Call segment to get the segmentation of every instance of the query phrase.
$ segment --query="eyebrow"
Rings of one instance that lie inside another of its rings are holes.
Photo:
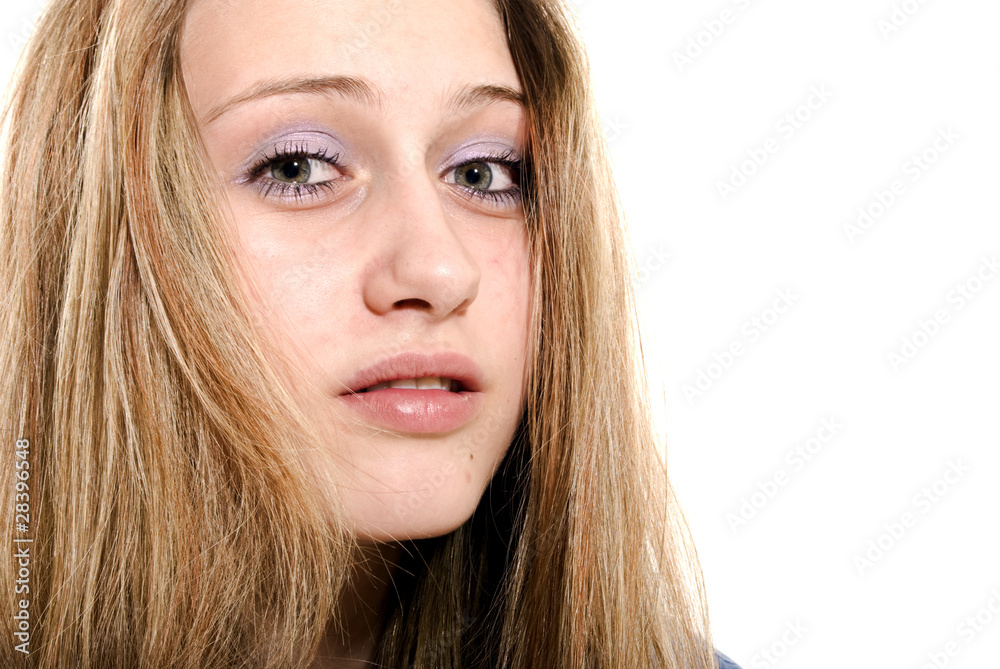
[[[234,108],[250,102],[274,96],[294,94],[327,94],[334,93],[380,110],[384,108],[387,96],[379,87],[363,78],[346,76],[302,77],[263,81],[213,108],[206,117],[206,124],[211,123]],[[503,101],[508,101],[524,106],[525,102],[523,93],[507,86],[492,84],[465,87],[453,94],[448,101],[448,106],[455,110],[463,110],[471,107]]]
[[[457,111],[480,105],[503,101],[512,102],[521,106],[526,106],[525,96],[521,92],[506,86],[490,84],[463,88],[453,95],[449,101],[448,106]]]

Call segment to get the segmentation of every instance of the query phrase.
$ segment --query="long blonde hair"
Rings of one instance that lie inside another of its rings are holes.
[[[0,355],[3,363],[0,423],[1,536],[5,545],[30,536],[30,656],[14,650],[22,594],[14,595],[18,561],[0,560],[0,577],[10,588],[0,625],[0,665],[46,667],[306,667],[334,611],[352,559],[352,538],[330,515],[296,454],[318,440],[270,364],[241,284],[215,200],[204,181],[206,160],[181,77],[179,51],[186,1],[78,0],[50,5],[27,46],[6,112],[0,245],[6,252]],[[658,666],[669,669],[714,667],[700,568],[653,437],[634,315],[630,265],[584,53],[565,9],[555,0],[495,0],[527,101],[529,136],[525,207],[534,264],[534,364],[523,419],[508,454],[471,520],[445,537],[410,542],[377,651],[380,666],[554,668]],[[30,520],[26,532],[15,525],[16,460],[12,445],[26,439]]]

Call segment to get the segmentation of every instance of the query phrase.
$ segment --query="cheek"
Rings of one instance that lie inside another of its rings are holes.
[[[236,226],[240,244],[239,251],[244,278],[264,324],[272,327],[281,325],[301,338],[319,330],[329,332],[331,325],[342,322],[352,269],[350,259],[352,254],[337,250],[341,246],[336,239],[312,238],[308,235],[290,235],[282,231],[289,225],[279,217],[255,217],[251,214],[240,219]]]
[[[519,419],[527,386],[529,354],[528,347],[531,343],[530,320],[533,304],[531,280],[532,266],[527,237],[522,228],[519,234],[513,235],[504,243],[491,246],[491,252],[484,259],[484,280],[481,293],[477,300],[482,306],[477,325],[484,348],[493,351],[495,365],[505,384],[504,421]]]
[[[522,232],[515,237],[505,246],[491,257],[489,265],[495,278],[486,305],[493,310],[489,320],[491,337],[502,339],[506,344],[501,343],[496,347],[500,350],[506,349],[509,354],[518,354],[518,358],[523,358],[528,338],[527,327],[532,305],[531,284],[532,271],[526,235]]]
[[[527,315],[530,298],[530,282],[531,270],[527,237],[523,228],[513,231],[502,241],[487,245],[487,252],[483,254],[484,280],[488,271],[489,280],[483,282],[484,293],[477,298],[482,301],[484,307],[497,311],[516,322],[522,322]]]
[[[358,329],[357,313],[350,303],[358,299],[350,256],[334,250],[333,244],[307,243],[265,232],[243,221],[239,255],[241,273],[260,338],[275,369],[307,411],[324,422],[328,407],[311,405],[327,395],[330,369],[337,369],[338,356]]]

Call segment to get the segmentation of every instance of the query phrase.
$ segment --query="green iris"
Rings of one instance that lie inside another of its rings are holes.
[[[474,162],[456,168],[456,183],[462,186],[479,190],[487,190],[491,184],[493,179],[493,173],[488,163],[482,162]]]
[[[276,179],[283,182],[297,184],[304,184],[308,183],[311,173],[310,163],[309,159],[303,158],[296,158],[277,162],[272,166],[271,171],[272,176]]]

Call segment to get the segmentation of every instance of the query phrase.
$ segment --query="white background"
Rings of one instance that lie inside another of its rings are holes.
[[[661,3],[626,0],[581,0],[577,5],[594,68],[598,96],[635,245],[647,353],[660,427],[666,434],[671,472],[688,511],[705,569],[717,645],[746,668],[1000,667],[1000,433],[1000,352],[1000,283],[986,261],[1000,262],[998,199],[1000,4],[983,0],[840,0],[695,0]],[[39,5],[30,3],[0,15],[0,66],[6,79]],[[873,218],[858,226],[858,208],[870,210]],[[719,183],[735,187],[723,197]],[[725,356],[734,343],[741,355]]]

